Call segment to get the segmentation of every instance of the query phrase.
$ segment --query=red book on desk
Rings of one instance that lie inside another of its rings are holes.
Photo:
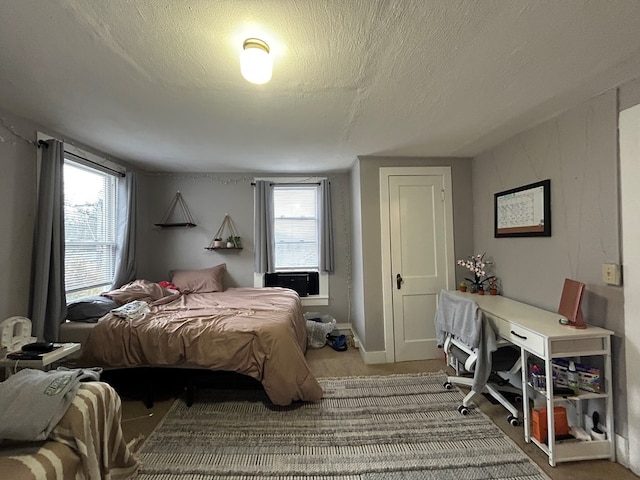
[[[559,307],[557,312],[568,319],[569,325],[575,328],[582,329],[586,328],[581,308],[581,303],[585,284],[571,279],[565,279]]]

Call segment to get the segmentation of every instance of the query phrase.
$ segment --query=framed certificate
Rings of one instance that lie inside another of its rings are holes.
[[[495,237],[516,237],[551,236],[550,183],[549,179],[494,194],[494,211]]]

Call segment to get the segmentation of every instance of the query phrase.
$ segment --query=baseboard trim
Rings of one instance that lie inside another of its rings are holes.
[[[387,363],[386,358],[386,352],[384,351],[367,352],[363,346],[360,340],[355,332],[351,331],[352,336],[353,334],[354,343],[359,350],[362,359],[365,364],[380,364]]]
[[[629,459],[629,453],[628,449],[627,440],[619,435],[616,434],[615,437],[616,443],[615,441],[616,453],[616,461],[622,465],[626,468],[630,468]]]

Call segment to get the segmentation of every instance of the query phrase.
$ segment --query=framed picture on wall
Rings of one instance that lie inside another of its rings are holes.
[[[551,236],[550,179],[504,191],[494,194],[494,213],[495,237],[518,237]]]

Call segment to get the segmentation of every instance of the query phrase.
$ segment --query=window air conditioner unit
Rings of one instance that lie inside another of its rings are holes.
[[[300,297],[305,297],[309,295],[315,295],[319,294],[319,272],[290,272],[286,273],[282,272],[276,273],[266,273],[264,277],[264,287],[283,287],[292,289],[296,291]]]

